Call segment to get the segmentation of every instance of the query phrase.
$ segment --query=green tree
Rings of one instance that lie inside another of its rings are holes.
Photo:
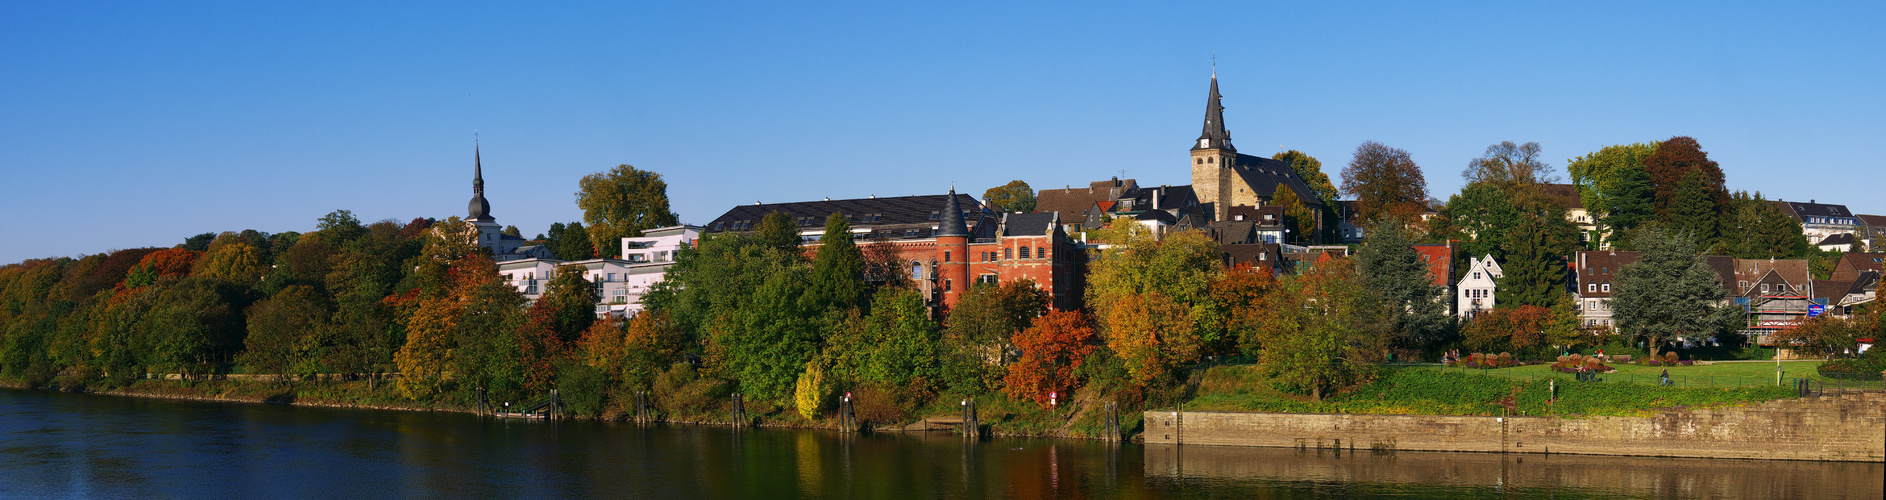
[[[1156,292],[1189,311],[1187,322],[1206,343],[1215,343],[1221,333],[1215,327],[1219,322],[1214,315],[1209,287],[1223,271],[1218,244],[1198,231],[1190,231],[1168,235],[1163,241],[1146,238],[1128,238],[1127,243],[1110,248],[1104,256],[1092,265],[1088,280],[1087,302],[1101,322],[1103,333],[1111,332],[1112,309],[1117,302],[1127,297]]]
[[[1274,154],[1272,159],[1284,162],[1290,165],[1293,171],[1311,190],[1316,198],[1315,202],[1328,206],[1335,200],[1339,192],[1330,179],[1322,170],[1321,161],[1312,156],[1297,150],[1289,150]]]
[[[531,308],[543,310],[556,337],[566,343],[573,343],[594,323],[597,303],[601,300],[587,275],[587,268],[580,264],[566,264],[557,267],[553,276],[549,279],[544,292]]]
[[[1504,275],[1496,292],[1496,303],[1501,307],[1535,306],[1543,309],[1555,307],[1563,296],[1566,279],[1564,257],[1572,252],[1576,240],[1574,228],[1562,218],[1551,218],[1534,213],[1528,213],[1521,216],[1506,238],[1504,252],[1506,259],[1503,267]]]
[[[1450,197],[1446,205],[1441,211],[1442,218],[1450,227],[1459,231],[1458,237],[1464,240],[1463,248],[1466,254],[1476,256],[1493,254],[1497,259],[1504,260],[1508,232],[1518,224],[1521,212],[1520,208],[1514,205],[1514,200],[1495,185],[1488,183],[1480,182],[1467,185],[1461,192]]]
[[[289,286],[269,299],[258,302],[247,310],[247,334],[244,341],[246,348],[239,360],[253,369],[252,373],[283,374],[296,373],[304,375],[313,372],[315,352],[317,335],[328,328],[329,312],[325,297],[314,288],[304,285]],[[305,370],[291,370],[299,365]]]
[[[1718,276],[1697,253],[1695,242],[1670,233],[1655,224],[1641,228],[1631,244],[1642,252],[1639,261],[1625,266],[1617,277],[1611,307],[1619,333],[1637,341],[1646,341],[1653,347],[1678,338],[1705,338],[1714,333],[1721,323],[1715,317],[1720,314],[1712,304],[1725,295]]]
[[[1369,238],[1358,251],[1355,258],[1355,269],[1361,280],[1364,297],[1374,305],[1380,320],[1374,324],[1380,328],[1380,346],[1386,348],[1394,345],[1423,346],[1438,340],[1446,325],[1448,303],[1444,288],[1436,286],[1429,266],[1413,248],[1413,242],[1401,220],[1390,217],[1370,226],[1368,232]]]
[[[1567,166],[1572,182],[1577,188],[1583,204],[1593,216],[1603,219],[1617,203],[1620,196],[1643,196],[1643,201],[1647,204],[1651,201],[1648,192],[1641,194],[1625,189],[1624,183],[1632,172],[1643,170],[1644,160],[1654,152],[1658,142],[1606,146],[1597,151],[1569,160]]]
[[[1702,172],[1690,171],[1678,185],[1674,196],[1666,213],[1671,229],[1678,233],[1695,241],[1701,247],[1706,248],[1718,241],[1719,231],[1718,217],[1720,212],[1713,198],[1713,190]]]
[[[1261,357],[1265,367],[1285,390],[1309,395],[1318,400],[1335,389],[1355,382],[1376,356],[1370,323],[1375,316],[1365,302],[1363,287],[1348,259],[1338,259],[1332,262],[1312,267],[1301,275],[1287,276],[1279,283],[1276,292],[1264,294],[1265,310],[1272,312],[1261,317],[1258,336],[1263,338]]]
[[[521,231],[514,225],[507,225],[502,229],[501,234],[507,235],[519,238],[521,239],[522,237]]]
[[[316,230],[328,235],[334,242],[347,242],[364,234],[365,228],[351,211],[342,209],[333,211],[317,220]]]
[[[1389,216],[1396,216],[1406,220],[1416,216],[1423,210],[1428,191],[1423,174],[1407,151],[1389,147],[1373,141],[1368,141],[1358,146],[1350,163],[1343,171],[1342,191],[1356,198],[1358,216],[1366,222]]]
[[[640,237],[645,230],[676,225],[679,217],[671,211],[665,183],[659,174],[623,164],[608,171],[585,176],[579,182],[579,189],[576,193],[577,204],[584,212],[584,218],[591,241],[602,243],[596,246],[603,257],[618,257],[620,250],[617,244],[622,237]]]
[[[581,222],[572,222],[562,227],[561,233],[556,239],[556,244],[550,248],[559,259],[568,261],[585,260],[594,258],[598,255],[597,248],[590,239],[590,233]],[[552,231],[556,231],[557,227],[553,224]]]
[[[841,213],[832,213],[827,219],[824,232],[812,263],[813,273],[811,292],[807,297],[815,304],[812,308],[842,310],[863,306],[868,292],[864,279],[865,263],[863,253],[855,243],[848,223]]]
[[[977,284],[950,309],[944,337],[949,344],[983,363],[993,366],[1005,365],[1010,361],[1013,345],[1009,341],[1016,333],[1029,327],[1035,318],[1047,312],[1050,297],[1031,280],[1019,279],[1000,284]]]
[[[1004,185],[988,189],[983,195],[984,203],[990,208],[999,212],[1017,212],[1026,213],[1035,211],[1036,197],[1034,191],[1026,182],[1019,180],[1014,180]]]
[[[1717,162],[1710,160],[1695,139],[1685,136],[1677,136],[1658,144],[1654,152],[1644,160],[1645,169],[1652,180],[1656,211],[1659,216],[1672,217],[1674,209],[1695,209],[1693,203],[1679,200],[1679,196],[1689,196],[1692,200],[1695,195],[1681,195],[1682,185],[1687,181],[1700,183],[1707,192],[1710,202],[1707,211],[1718,212],[1729,201],[1724,175]],[[1691,173],[1701,174],[1697,179],[1690,180]]]
[[[1640,166],[1627,166],[1616,172],[1616,179],[1610,182],[1603,204],[1596,206],[1601,207],[1606,213],[1599,218],[1605,225],[1618,232],[1630,231],[1651,220],[1655,216],[1654,195],[1654,184],[1648,172]]]
[[[1270,202],[1284,208],[1284,224],[1290,231],[1293,241],[1304,241],[1313,238],[1316,227],[1315,215],[1311,210],[1304,206],[1298,198],[1294,190],[1280,182]]]
[[[785,252],[797,252],[801,241],[798,229],[792,217],[783,212],[775,211],[764,215],[755,232],[761,243],[767,247]]]
[[[210,243],[216,238],[217,234],[213,232],[207,232],[187,238],[184,243],[178,247],[183,249],[200,252],[205,251]]]
[[[1754,259],[1800,257],[1807,254],[1812,247],[1803,235],[1800,223],[1782,211],[1776,203],[1763,199],[1760,193],[1750,194],[1743,190],[1733,195],[1729,212],[1723,214],[1722,239],[1731,254],[1739,258]]]

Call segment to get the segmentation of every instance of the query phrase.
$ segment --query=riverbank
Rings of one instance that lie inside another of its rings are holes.
[[[1208,445],[1389,452],[1402,450],[1423,451],[1559,454],[1876,462],[1886,458],[1886,392],[1851,391],[1804,398],[1777,400],[1743,406],[1662,409],[1645,416],[1526,416],[1388,415],[1158,411],[1145,413],[1148,429],[1142,436],[1147,444]]]

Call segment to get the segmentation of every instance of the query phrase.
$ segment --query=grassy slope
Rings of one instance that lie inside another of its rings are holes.
[[[1654,385],[1662,371],[1667,368],[1674,384],[1681,387],[1700,386],[1704,387],[1727,386],[1775,386],[1776,364],[1772,362],[1717,362],[1710,365],[1657,367],[1628,364],[1610,364],[1617,372],[1601,375],[1609,382],[1631,382]],[[1548,365],[1541,364],[1488,370],[1476,370],[1446,369],[1451,373],[1473,373],[1524,380],[1540,379],[1549,376],[1570,382],[1573,375],[1551,371]],[[1814,369],[1824,361],[1816,360],[1780,362],[1784,377],[1789,379],[1800,378],[1823,379]]]
[[[1684,388],[1613,382],[1559,382],[1559,399],[1551,401],[1547,380],[1528,381],[1488,375],[1414,367],[1387,369],[1380,379],[1318,402],[1273,390],[1260,365],[1217,366],[1203,372],[1197,396],[1185,406],[1192,411],[1251,411],[1327,413],[1474,415],[1641,415],[1661,407],[1732,405],[1791,397],[1792,389],[1769,386],[1722,388]]]

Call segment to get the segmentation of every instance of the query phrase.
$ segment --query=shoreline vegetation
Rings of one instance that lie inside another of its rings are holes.
[[[1407,364],[1438,361],[1466,349],[1475,361],[1542,361],[1603,351],[1674,362],[1678,374],[1710,369],[1681,362],[1762,357],[1737,332],[1748,325],[1740,307],[1721,305],[1722,292],[1690,241],[1652,223],[1633,230],[1629,241],[1644,254],[1620,276],[1680,274],[1685,288],[1671,300],[1618,301],[1618,317],[1681,321],[1585,326],[1567,289],[1563,257],[1574,249],[1560,209],[1516,225],[1496,308],[1468,321],[1455,316],[1443,266],[1416,248],[1449,236],[1406,211],[1384,206],[1368,217],[1368,242],[1285,267],[1230,262],[1220,241],[1204,231],[1157,232],[1132,217],[1116,217],[1080,236],[1094,246],[1067,260],[1084,290],[1079,297],[1059,297],[1026,278],[996,274],[941,280],[935,262],[914,261],[887,238],[856,242],[848,214],[830,213],[815,245],[801,236],[818,228],[818,219],[771,212],[741,231],[709,234],[679,252],[634,317],[597,316],[599,276],[579,263],[521,276],[501,276],[482,228],[459,218],[363,223],[343,209],[320,218],[314,232],[270,234],[252,230],[198,235],[171,249],[145,248],[0,266],[0,378],[21,386],[99,393],[438,411],[469,411],[480,393],[493,402],[541,401],[554,390],[571,417],[623,421],[644,398],[669,422],[725,422],[732,401],[767,425],[830,427],[842,400],[850,401],[857,419],[891,428],[931,416],[956,416],[972,398],[991,435],[1095,438],[1107,428],[1103,407],[1117,407],[1126,433],[1141,426],[1142,411],[1162,408],[1446,415],[1621,415],[1663,407],[1737,404],[1791,396],[1779,387],[1692,388],[1596,381],[1575,383],[1458,373]],[[586,224],[555,225],[541,241],[565,262],[617,255],[616,241],[674,222],[660,175],[625,165],[583,178],[579,200]],[[1832,355],[1878,325],[1879,308],[1867,306],[1799,344]],[[1008,262],[1001,252],[953,256],[944,250],[940,263]],[[1358,150],[1357,164],[1406,154],[1370,142]],[[231,375],[274,374],[308,382],[231,381]],[[1661,294],[1650,285],[1619,281],[1617,293]],[[1683,307],[1626,316],[1632,305],[1654,303]],[[152,374],[176,374],[184,380],[143,380]],[[1886,359],[1877,349],[1851,361]]]

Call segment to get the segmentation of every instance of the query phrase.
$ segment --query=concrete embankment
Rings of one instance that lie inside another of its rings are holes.
[[[1737,407],[1662,409],[1643,417],[1524,417],[1196,412],[1146,411],[1144,443],[1154,444],[1250,446],[1314,449],[1492,452],[1843,461],[1879,461],[1886,457],[1886,392],[1846,392],[1806,398],[1780,400]]]

